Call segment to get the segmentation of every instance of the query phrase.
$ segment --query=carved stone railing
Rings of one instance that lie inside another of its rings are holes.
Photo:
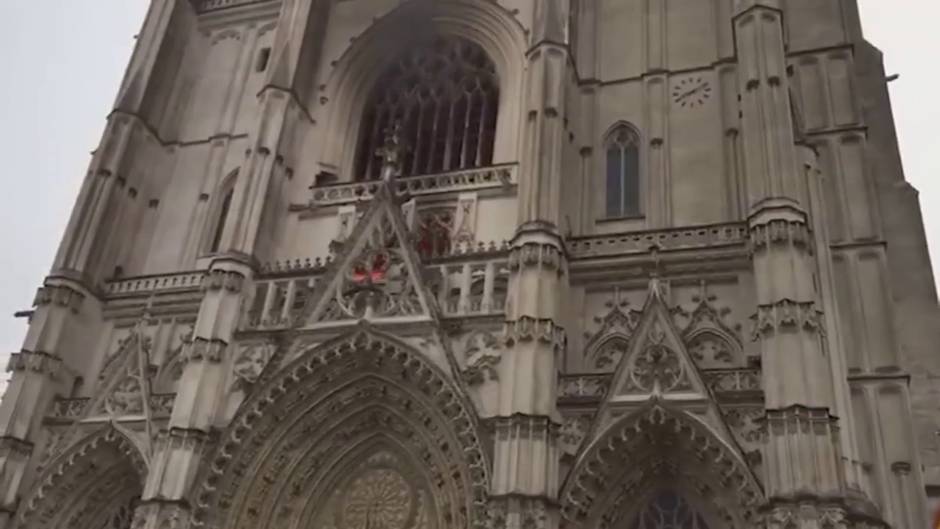
[[[49,418],[54,420],[71,421],[81,420],[86,417],[91,402],[91,398],[61,398],[54,401],[52,412]],[[150,407],[153,418],[166,418],[171,415],[176,393],[158,394],[150,394]]]
[[[507,247],[494,244],[456,251],[446,256],[438,256],[424,266],[425,272],[423,279],[445,317],[500,315],[504,313],[508,286]],[[256,281],[253,300],[242,321],[242,330],[273,330],[286,328],[298,323],[329,261],[305,260],[264,265],[265,273]]]
[[[628,233],[570,238],[566,244],[570,259],[582,259],[638,253],[646,253],[655,248],[660,251],[684,250],[728,246],[746,246],[748,233],[746,225],[742,223],[729,223],[692,227],[637,231]]]
[[[756,400],[761,398],[762,392],[761,371],[756,368],[734,368],[732,369],[706,370],[702,372],[705,381],[717,397],[747,400]],[[558,377],[557,397],[560,405],[597,404],[604,398],[609,388],[612,376],[608,373],[600,374],[565,374]]]
[[[202,13],[241,6],[265,2],[271,0],[191,0],[197,12]]]
[[[608,391],[611,378],[611,374],[577,374],[573,375],[562,375],[558,377],[558,384],[557,397],[560,404],[574,404],[599,403],[604,397]]]
[[[200,288],[205,272],[201,271],[184,272],[160,275],[134,277],[110,281],[105,285],[105,293],[110,296],[123,295],[135,295],[168,291],[196,289]]]
[[[394,184],[396,192],[401,195],[417,196],[453,192],[473,191],[497,188],[508,188],[516,184],[516,164],[505,164],[436,174],[405,177],[395,180]],[[379,181],[363,181],[359,182],[335,184],[311,187],[313,195],[309,206],[316,207],[345,204],[370,199],[379,187]]]
[[[52,418],[56,419],[73,420],[81,419],[85,414],[86,409],[89,404],[91,399],[87,398],[70,398],[66,399],[58,399],[53,402]]]
[[[709,370],[704,372],[705,381],[717,396],[736,396],[744,398],[760,396],[763,392],[760,368],[737,368],[733,369]]]

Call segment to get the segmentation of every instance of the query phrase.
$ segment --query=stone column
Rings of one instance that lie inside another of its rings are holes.
[[[252,276],[252,269],[242,262],[231,260],[219,260],[214,262],[203,286],[204,295],[191,340],[185,346],[184,352],[186,363],[179,384],[167,430],[161,433],[157,442],[141,503],[137,510],[135,529],[162,529],[166,527],[184,527],[191,507],[185,500],[192,485],[212,432],[224,404],[227,376],[225,359],[239,320],[245,281]],[[168,525],[173,520],[177,520],[181,525]]]
[[[499,368],[500,390],[496,432],[491,504],[496,516],[495,527],[543,529],[557,527],[558,451],[559,416],[556,408],[557,358],[564,346],[564,333],[559,323],[561,298],[566,278],[566,262],[563,242],[558,232],[563,147],[565,139],[563,118],[568,52],[564,45],[569,6],[567,0],[544,0],[536,3],[532,45],[528,53],[526,126],[524,133],[527,137],[519,189],[519,226],[513,239],[510,257],[510,289],[505,332],[506,350]]]
[[[815,528],[832,522],[833,527],[856,527],[859,514],[848,507],[837,418],[833,416],[832,374],[825,347],[824,326],[815,279],[814,239],[807,212],[805,181],[798,167],[788,87],[783,24],[780,0],[736,0],[734,15],[735,38],[737,47],[743,157],[748,194],[749,224],[757,302],[755,336],[761,345],[766,410],[764,451],[765,489],[768,500],[765,522],[767,527]]]
[[[8,368],[13,374],[0,405],[0,529],[10,527],[29,466],[29,461],[37,444],[42,420],[56,394],[69,391],[75,377],[62,359],[70,351],[62,349],[69,322],[87,305],[87,293],[72,281],[60,280],[48,283],[38,291],[30,326],[21,352],[12,354]]]

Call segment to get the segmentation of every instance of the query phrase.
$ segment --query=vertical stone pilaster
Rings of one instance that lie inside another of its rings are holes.
[[[560,325],[560,302],[567,274],[564,244],[557,230],[561,205],[562,153],[565,142],[564,109],[568,63],[567,33],[565,29],[570,7],[568,0],[544,0],[536,3],[531,47],[529,52],[526,84],[528,92],[522,173],[519,190],[519,226],[513,239],[510,257],[510,289],[505,330],[506,352],[500,365],[500,394],[496,430],[491,506],[495,527],[550,529],[557,527],[558,461],[559,416],[556,408],[557,360],[564,345],[564,332]]]
[[[765,520],[766,527],[814,528],[831,524],[835,527],[860,527],[864,525],[848,500],[838,421],[831,413],[835,408],[830,360],[826,356],[824,315],[819,304],[815,250],[816,243],[807,209],[806,183],[798,167],[786,68],[783,16],[779,0],[736,0],[734,6],[735,41],[739,60],[738,87],[741,98],[741,142],[748,199],[748,219],[757,301],[754,338],[760,343],[766,408],[764,447],[765,489],[768,499]]]
[[[0,528],[8,527],[22,491],[23,482],[36,442],[42,419],[56,394],[69,390],[74,377],[63,358],[69,351],[65,350],[69,321],[79,316],[89,303],[87,293],[71,280],[50,280],[38,290],[34,304],[35,309],[21,352],[12,354],[7,369],[12,375],[0,406]]]
[[[224,403],[226,374],[224,361],[238,324],[244,284],[252,275],[251,267],[238,261],[222,260],[214,263],[203,284],[204,295],[191,340],[185,347],[186,364],[181,377],[167,431],[162,433],[158,441],[140,505],[137,510],[135,529],[183,528],[189,516],[190,506],[186,500]],[[169,525],[173,519],[180,525]]]

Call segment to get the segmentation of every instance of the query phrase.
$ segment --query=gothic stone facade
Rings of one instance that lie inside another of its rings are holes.
[[[855,0],[154,0],[52,268],[36,297],[25,344],[11,360],[12,380],[0,407],[0,529],[407,529],[924,528],[940,480],[938,312],[916,192],[903,178],[880,54],[862,38]]]

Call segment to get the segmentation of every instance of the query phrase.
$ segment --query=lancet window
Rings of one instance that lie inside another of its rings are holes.
[[[681,496],[671,491],[663,491],[653,497],[652,501],[638,514],[631,529],[709,529],[703,517]]]
[[[633,129],[625,125],[620,125],[609,134],[606,143],[606,216],[610,218],[636,216],[640,214],[639,141],[638,136]]]
[[[355,169],[356,179],[375,179],[380,176],[381,164],[376,154],[382,144],[386,132],[395,124],[400,124],[405,151],[400,169],[402,176],[429,174],[490,165],[492,161],[499,97],[499,85],[495,66],[481,46],[462,38],[451,36],[438,36],[410,50],[393,63],[379,79],[365,109],[359,135]]]

